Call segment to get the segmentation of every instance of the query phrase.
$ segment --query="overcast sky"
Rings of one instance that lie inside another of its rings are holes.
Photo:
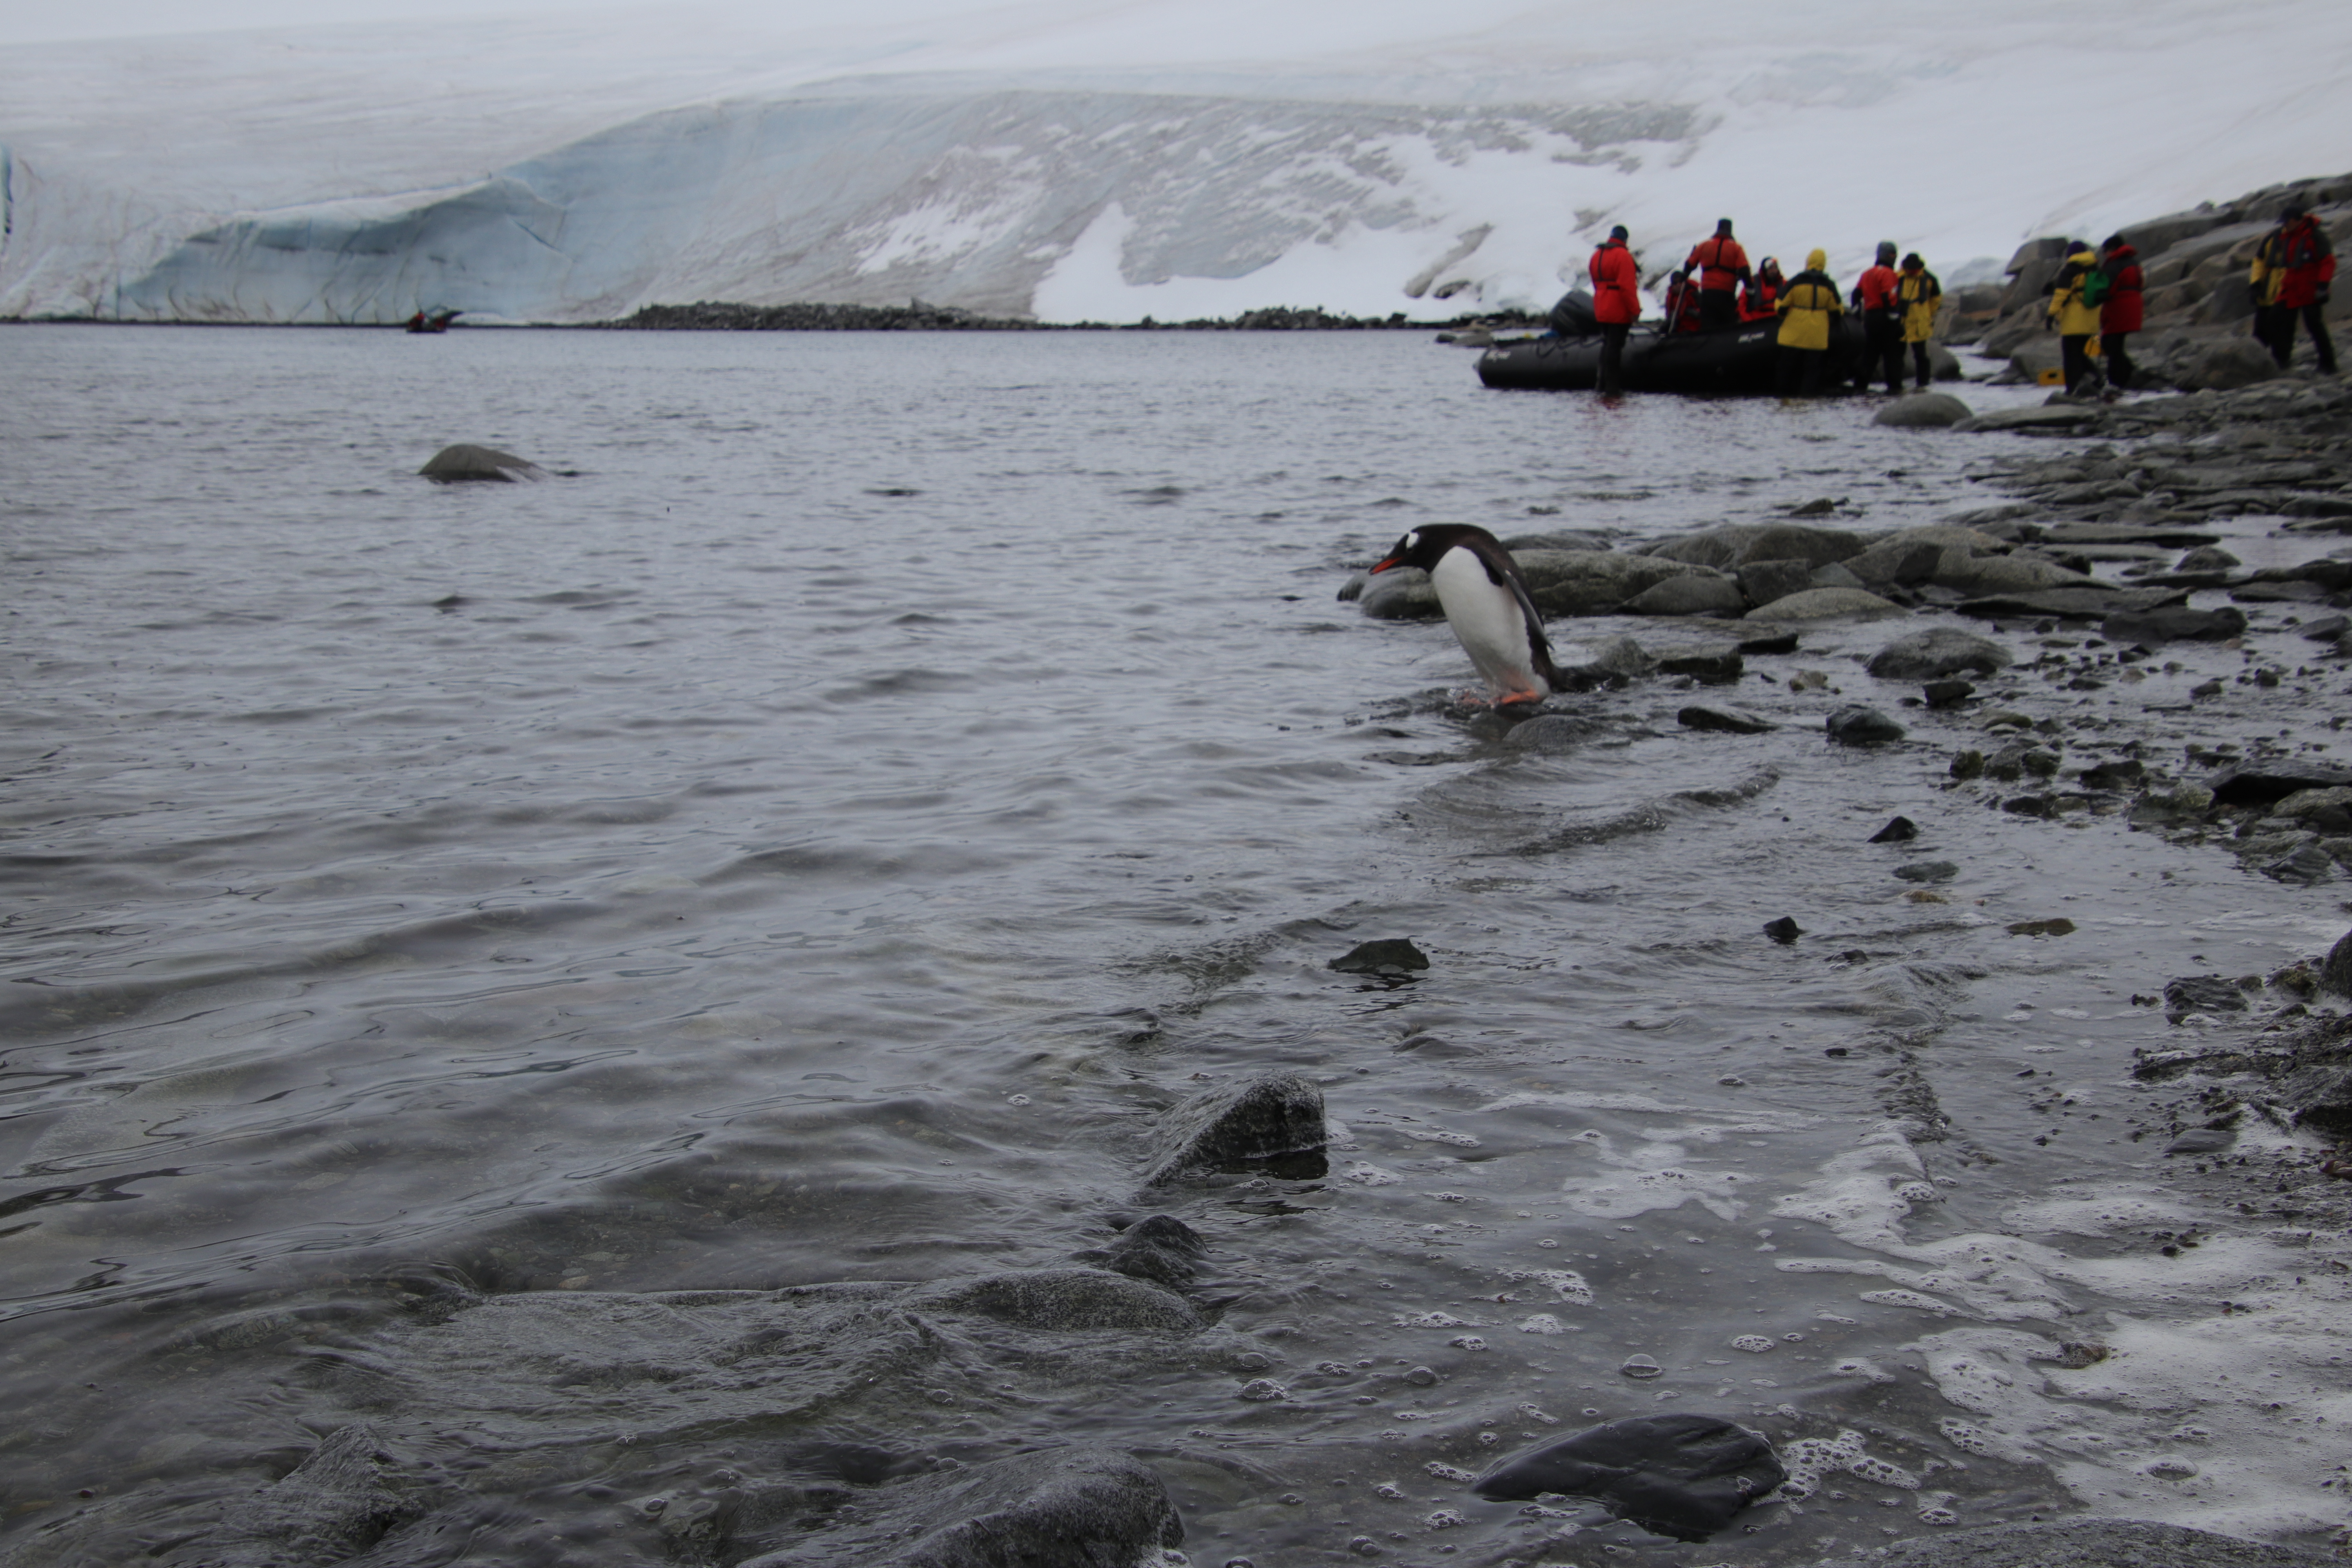
[[[0,0],[0,42],[26,42],[253,28],[310,27],[346,21],[373,22],[412,17],[437,20],[490,11],[511,14],[590,11],[599,7],[575,0],[499,0],[489,7],[462,0]]]

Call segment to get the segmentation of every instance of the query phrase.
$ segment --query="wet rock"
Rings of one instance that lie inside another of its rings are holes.
[[[1594,658],[1585,664],[1564,668],[1561,672],[1572,689],[1589,689],[1598,686],[1620,687],[1655,672],[1658,663],[1632,637],[1617,636],[1605,638],[1594,646]]]
[[[2263,874],[2275,880],[2303,886],[2310,886],[2334,879],[2334,859],[2315,842],[2306,842],[2259,867]]]
[[[1738,648],[1734,647],[1717,649],[1694,649],[1661,653],[1657,658],[1658,673],[1667,676],[1687,676],[1706,685],[1725,685],[1737,682],[1744,673],[1744,659]]]
[[[1692,729],[1748,734],[1761,733],[1777,728],[1774,724],[1742,710],[1722,706],[1695,705],[1683,708],[1677,714],[1678,723]]]
[[[1799,649],[1799,637],[1795,631],[1782,631],[1766,628],[1741,632],[1737,647],[1744,657],[1761,657],[1791,654]]]
[[[1376,576],[1360,573],[1342,586],[1339,595],[1341,600],[1355,599],[1362,614],[1374,619],[1404,620],[1442,618],[1444,613],[1426,573],[1416,567],[1396,567]]]
[[[1957,863],[1946,860],[1910,863],[1897,868],[1894,874],[1899,879],[1910,881],[1927,883],[1948,881],[1958,876],[1959,868]]]
[[[1967,432],[2029,430],[2039,431],[2070,428],[2096,422],[2105,411],[2102,405],[2095,403],[2085,405],[2058,404],[1994,411],[1974,416],[1950,427]]]
[[[2206,531],[2172,526],[2118,523],[2061,522],[2043,528],[2040,539],[2046,545],[2138,545],[2179,548],[2194,545],[2211,545],[2220,536]]]
[[[1917,826],[1906,816],[1896,816],[1867,841],[1874,844],[1906,842],[1916,839],[1918,835]]]
[[[2291,1072],[2281,1081],[2278,1096],[2293,1125],[2307,1125],[2339,1140],[2352,1134],[2352,1065],[2342,1062],[2315,1064]]]
[[[1856,704],[1840,708],[1832,713],[1826,721],[1827,737],[1833,742],[1847,745],[1872,745],[1900,740],[1905,732],[1902,727],[1883,712],[1866,706]]]
[[[1767,923],[1763,928],[1765,933],[1777,942],[1785,945],[1791,944],[1804,932],[1792,918],[1783,916]]]
[[[1749,611],[1746,618],[1749,622],[1802,622],[1843,618],[1878,618],[1905,613],[1901,607],[1862,589],[1813,587]]]
[[[1980,618],[2028,616],[2070,619],[2101,619],[2116,615],[2154,609],[2184,598],[2187,590],[2171,588],[2118,589],[2096,588],[2053,588],[2021,593],[2003,593],[1967,598],[1955,606],[1959,613]]]
[[[2281,374],[2278,367],[2267,351],[2248,338],[2229,337],[2210,343],[2177,379],[2183,391],[2216,390],[2227,391],[2271,380]]]
[[[2298,629],[2298,635],[2306,639],[2316,642],[2336,642],[2352,630],[2352,620],[2342,615],[2330,615],[2306,623]]]
[[[436,483],[535,481],[549,478],[547,472],[529,460],[498,449],[469,444],[459,444],[442,448],[417,472]]]
[[[830,1528],[739,1563],[739,1568],[1102,1568],[1103,1564],[1137,1563],[1183,1542],[1183,1528],[1163,1484],[1149,1467],[1124,1453],[1091,1447],[1043,1450],[900,1481],[859,1492],[856,1510],[842,1510]]]
[[[1206,1243],[1192,1228],[1171,1215],[1153,1215],[1129,1227],[1100,1257],[1100,1266],[1115,1272],[1175,1289],[1190,1284],[1198,1274],[1197,1262],[1207,1251]]]
[[[1982,752],[1975,749],[1967,749],[1954,754],[1948,768],[1949,775],[1956,780],[1965,781],[1981,776],[1985,771],[1986,760]]]
[[[2242,564],[2238,557],[2216,545],[2209,544],[2186,552],[2176,563],[2174,569],[2179,572],[2199,574],[2227,571]]]
[[[2176,1526],[2107,1519],[2079,1519],[2062,1521],[1996,1526],[1916,1539],[1885,1546],[1869,1559],[1874,1568],[2316,1568],[2337,1560],[2320,1553]],[[1851,1556],[1822,1560],[1813,1568],[1853,1568]]]
[[[1984,761],[1983,774],[1998,782],[2014,782],[2028,774],[2045,779],[2054,777],[2061,764],[2059,753],[2031,742],[2014,741],[2001,747]]]
[[[1811,563],[1796,559],[1776,559],[1746,563],[1738,568],[1736,581],[1750,605],[1760,606],[1812,588]]]
[[[1547,616],[1612,614],[1654,585],[1693,571],[1690,564],[1656,556],[1611,551],[1533,551],[1514,554],[1538,611]]]
[[[2080,775],[2080,782],[2084,788],[2106,791],[2117,790],[2140,783],[2146,773],[2145,765],[2135,759],[2117,759],[2085,768]]]
[[[1197,1310],[1181,1296],[1149,1281],[1085,1268],[1008,1271],[936,1281],[908,1289],[900,1300],[907,1310],[982,1317],[1019,1328],[1056,1332],[1115,1331],[1192,1334],[1206,1326]]]
[[[1957,397],[1939,393],[1917,393],[1898,399],[1882,407],[1872,420],[1873,425],[1900,428],[1937,428],[1949,426],[1971,416],[1972,411]]]
[[[2072,921],[2063,916],[2011,922],[2006,929],[2011,934],[2031,936],[2055,936],[2073,934],[2077,929]]]
[[[1923,694],[1927,706],[1931,709],[1945,709],[1957,706],[1974,695],[1977,689],[1969,681],[1956,679],[1929,681],[1923,688]]]
[[[1657,583],[1629,599],[1622,605],[1624,614],[1682,616],[1737,616],[1748,604],[1738,583],[1730,577],[1694,570]]]
[[[1504,738],[1504,744],[1513,750],[1543,753],[1559,753],[1575,751],[1611,732],[1610,726],[1593,720],[1568,714],[1541,713],[1514,725]]]
[[[378,1458],[379,1445],[370,1428],[356,1425],[343,1427],[326,1438],[289,1474],[253,1496],[230,1502],[223,1510],[219,1536],[206,1551],[202,1561],[224,1568],[261,1568],[265,1564],[338,1562],[360,1552],[415,1510],[386,1484]]]
[[[1839,563],[1831,563],[1812,569],[1810,574],[1811,584],[1817,588],[1831,588],[1863,591],[1867,587],[1861,578]]]
[[[1489,1501],[1530,1500],[1547,1492],[1590,1500],[1644,1529],[1686,1542],[1702,1541],[1726,1528],[1744,1507],[1780,1486],[1788,1474],[1769,1444],[1760,1436],[1726,1421],[1696,1414],[1677,1414],[1612,1421],[1503,1461],[1478,1477],[1472,1490]]]
[[[1969,534],[1971,539],[1981,538],[1987,550],[1994,544],[1989,536],[1974,535],[1971,531],[1941,529],[1906,531],[1878,542],[1864,552],[1839,564],[1871,591],[1897,586],[1907,586],[1930,582],[1941,565],[1946,551],[1956,546],[1941,535]]]
[[[1283,1071],[1236,1085],[1211,1089],[1171,1110],[1163,1120],[1158,1151],[1145,1182],[1148,1186],[1160,1185],[1286,1157],[1321,1154],[1328,1139],[1321,1089],[1300,1074]]]
[[[1431,966],[1428,957],[1408,939],[1380,939],[1360,943],[1344,954],[1328,962],[1328,967],[1342,973],[1402,973],[1426,970]]]
[[[2352,786],[2302,790],[2278,802],[2272,809],[2272,816],[2290,819],[2307,830],[2331,836],[2352,835]]]
[[[2053,590],[2105,590],[2095,580],[2043,556],[2026,554],[1959,556],[1957,552],[1946,552],[1932,580],[1937,585],[1948,588],[1973,598],[1997,595],[2021,595]]]
[[[2322,992],[2352,998],[2352,931],[2348,931],[2336,942],[2320,967],[2317,977],[2317,986]]]
[[[2352,786],[2352,770],[2284,757],[2255,760],[2224,769],[2204,782],[2215,803],[2227,806],[2282,802],[2302,792]]]
[[[1938,626],[1905,635],[1885,645],[1865,666],[1867,672],[1877,679],[1907,681],[1927,681],[1968,671],[1990,676],[2014,662],[2013,654],[1998,643],[1953,627]]]
[[[2247,1012],[2249,1005],[2243,993],[2231,982],[2213,976],[2189,976],[2168,981],[2162,989],[2167,1018],[2175,1023],[2193,1013]]]
[[[2215,1153],[2230,1148],[2236,1141],[2235,1131],[2227,1129],[2198,1128],[2185,1131],[2169,1142],[2162,1152],[2168,1155]]]
[[[2152,645],[2177,640],[2224,640],[2242,635],[2248,626],[2244,613],[2230,606],[2197,610],[2185,605],[2172,605],[2139,612],[2122,612],[2108,616],[2101,626],[2101,635],[2111,642]]]

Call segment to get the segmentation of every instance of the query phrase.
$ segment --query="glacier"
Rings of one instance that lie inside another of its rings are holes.
[[[1851,270],[1881,237],[1922,251],[1951,279],[1993,270],[2021,238],[2063,230],[2081,236],[2289,177],[2352,169],[2352,121],[2333,109],[2352,61],[2352,9],[2305,0],[2254,0],[2221,25],[2208,7],[2156,0],[2118,23],[2016,0],[1898,19],[1852,0],[1801,0],[1773,9],[1769,37],[1723,36],[1739,12],[1675,0],[1623,14],[1471,0],[1437,13],[1383,0],[1350,15],[1255,11],[1225,0],[1154,6],[1061,0],[975,6],[883,0],[857,16],[799,19],[725,8],[247,31],[18,46],[0,93],[0,317],[378,324],[446,308],[475,321],[572,322],[618,318],[653,302],[934,304],[1050,321],[1176,320],[1284,305],[1419,318],[1549,304],[1610,223],[1626,222],[1653,276],[1729,214],[1752,251],[1793,262],[1817,245]]]

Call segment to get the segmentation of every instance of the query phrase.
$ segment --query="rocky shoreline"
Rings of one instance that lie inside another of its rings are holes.
[[[1434,331],[1498,324],[1531,327],[1542,324],[1536,317],[1463,317],[1436,321],[1411,320],[1402,311],[1384,318],[1361,318],[1316,308],[1269,307],[1245,311],[1235,317],[1160,322],[1148,317],[1135,323],[1045,322],[1024,318],[996,317],[913,300],[905,308],[806,303],[762,306],[721,302],[646,306],[626,319],[586,324],[582,330],[613,331]]]

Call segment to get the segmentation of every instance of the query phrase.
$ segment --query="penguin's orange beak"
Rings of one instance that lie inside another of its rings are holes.
[[[1370,574],[1376,574],[1402,564],[1402,556],[1393,554],[1370,568]]]

